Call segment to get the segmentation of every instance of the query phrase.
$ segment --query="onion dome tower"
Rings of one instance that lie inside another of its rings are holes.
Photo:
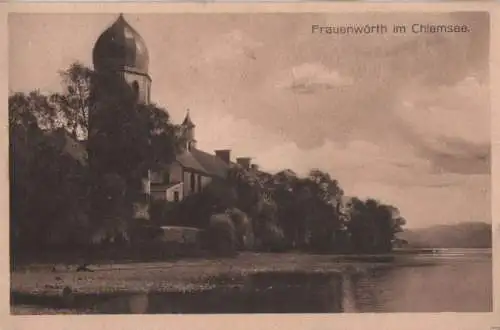
[[[125,19],[121,13],[114,23],[101,34],[94,45],[93,54],[93,62],[95,71],[107,74],[119,74],[123,79],[131,88],[136,95],[137,103],[149,104],[150,100],[150,93],[151,79],[148,72],[149,60],[149,54],[144,40],[136,31]]]
[[[149,56],[145,41],[125,19],[121,13],[116,20],[99,36],[94,46],[92,55],[95,72],[100,76],[98,86],[95,90],[95,98],[98,104],[108,98],[112,99],[124,92],[123,87],[130,89],[137,104],[150,104],[150,93],[151,79],[148,72]],[[96,180],[104,175],[98,171],[106,172],[109,168],[109,159],[114,157],[109,155],[110,148],[100,149],[99,139],[106,139],[105,135],[100,133],[110,127],[99,127],[100,123],[99,119],[96,124],[91,124],[89,131],[89,148]],[[139,219],[149,219],[150,170],[136,169],[142,172],[142,187],[138,189],[141,196],[132,202],[134,218]],[[95,119],[102,113],[111,109],[98,108],[98,111],[89,112],[89,122],[96,123]],[[131,189],[137,189],[136,187],[127,187]],[[117,125],[121,122],[117,119]],[[101,169],[101,161],[104,165]]]

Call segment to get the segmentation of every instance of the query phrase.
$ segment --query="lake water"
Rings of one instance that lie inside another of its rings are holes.
[[[490,254],[486,251],[477,250],[468,252],[460,251],[452,251],[431,256],[425,255],[415,257],[430,264],[420,266],[396,267],[376,270],[368,274],[353,278],[351,282],[351,303],[346,311],[361,312],[492,312],[492,264]]]
[[[491,252],[487,250],[443,250],[438,253],[406,256],[397,256],[411,263],[389,262],[381,267],[355,274],[258,273],[234,283],[221,281],[214,289],[193,293],[143,294],[111,299],[94,306],[95,312],[102,313],[283,313],[392,312],[492,312],[492,269]]]

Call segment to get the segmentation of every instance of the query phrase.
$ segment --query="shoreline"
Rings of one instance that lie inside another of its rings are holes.
[[[210,280],[217,278],[238,279],[257,273],[279,272],[284,273],[319,273],[326,274],[355,273],[390,264],[386,262],[371,262],[347,259],[343,256],[282,253],[251,253],[245,252],[233,258],[215,259],[184,259],[173,261],[99,265],[92,266],[93,272],[77,272],[73,270],[66,270],[51,272],[48,267],[40,265],[32,269],[28,268],[11,272],[11,293],[38,295],[47,295],[62,289],[67,286],[76,294],[92,294],[120,292],[125,293],[142,293],[187,291],[210,288]]]
[[[242,285],[247,278],[257,273],[273,273],[301,275],[318,274],[337,274],[362,272],[384,265],[375,263],[341,261],[338,257],[330,255],[286,254],[269,254],[243,253],[234,258],[201,260],[186,259],[175,261],[105,265],[95,266],[93,272],[80,272],[70,271],[52,272],[46,269],[38,269],[12,272],[11,281],[11,314],[18,315],[49,314],[81,314],[94,313],[90,309],[75,308],[74,303],[81,306],[83,301],[96,299],[98,297],[109,299],[125,295],[148,294],[191,293],[203,291],[226,285]],[[67,287],[71,289],[65,294],[64,290]]]
[[[424,260],[405,254],[392,254],[390,260],[376,262],[368,256],[327,255],[288,253],[256,253],[244,252],[233,258],[209,259],[182,259],[171,261],[122,264],[92,265],[93,272],[77,272],[73,270],[52,271],[40,266],[11,272],[11,312],[15,314],[32,314],[83,313],[66,308],[72,304],[58,304],[71,297],[71,301],[93,299],[98,296],[102,297],[141,294],[182,293],[191,293],[207,290],[226,285],[240,285],[253,275],[261,273],[275,273],[298,276],[315,274],[324,275],[332,275],[355,274],[390,267],[415,267],[432,265],[439,261],[428,259]],[[48,300],[57,302],[58,307],[47,306]],[[70,290],[64,294],[66,286]],[[28,302],[40,302],[26,304]]]

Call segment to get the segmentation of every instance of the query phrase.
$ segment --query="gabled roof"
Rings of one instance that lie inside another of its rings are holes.
[[[225,163],[225,162],[215,155],[208,153],[198,149],[193,148],[191,151],[187,151],[180,154],[176,157],[177,162],[179,162],[182,167],[198,172],[207,176],[223,178],[227,178],[227,173],[231,165]]]
[[[187,168],[194,171],[203,173],[208,174],[206,169],[201,165],[191,152],[187,151],[184,152],[176,156],[176,161],[179,162],[182,167]]]
[[[227,173],[230,167],[230,165],[226,163],[221,159],[215,155],[194,148],[191,152],[196,159],[203,167],[207,172],[214,176],[225,178],[227,177]]]

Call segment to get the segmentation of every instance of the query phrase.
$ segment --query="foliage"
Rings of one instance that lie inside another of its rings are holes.
[[[301,177],[290,170],[283,170],[271,176],[256,169],[246,169],[235,165],[230,171],[229,180],[234,189],[235,199],[232,204],[247,215],[251,220],[256,246],[263,250],[297,249],[324,252],[386,253],[391,251],[396,233],[400,232],[405,222],[396,208],[371,199],[364,202],[354,197],[348,205],[344,205],[344,193],[338,182],[327,173],[317,169],[311,170],[307,176]]]
[[[351,237],[352,251],[360,253],[386,253],[392,250],[393,243],[396,238],[395,234],[402,231],[402,228],[406,221],[400,215],[398,209],[392,206],[381,203],[373,199],[363,201],[357,198],[353,198],[349,204],[349,210],[350,220],[348,226]]]
[[[65,140],[65,135],[59,131],[47,133],[32,125],[26,132],[24,127],[12,123],[10,139],[10,165],[11,179],[10,183],[11,203],[11,238],[13,244],[21,244],[30,243],[33,247],[42,244],[44,239],[60,241],[62,235],[66,241],[76,241],[85,236],[88,219],[86,215],[88,208],[87,172],[82,164],[62,151]],[[16,112],[16,108],[11,108],[12,112]],[[50,188],[50,194],[46,193]]]
[[[94,72],[80,63],[77,62],[70,65],[69,69],[58,72],[62,78],[63,92],[51,95],[51,99],[55,104],[57,108],[58,116],[64,127],[75,137],[82,139],[87,139],[89,126],[89,114],[91,106],[91,99],[90,97],[92,85],[92,81],[94,78]]]
[[[249,217],[245,213],[240,210],[236,208],[232,208],[225,211],[233,223],[236,237],[236,244],[238,249],[243,250],[249,250],[253,248],[254,242],[254,235],[251,221]]]
[[[237,239],[235,226],[229,215],[225,213],[211,215],[208,228],[205,235],[206,243],[210,250],[219,255],[235,255],[237,248]]]
[[[160,162],[170,162],[175,156],[180,147],[178,136],[179,128],[171,123],[167,111],[153,104],[136,104],[135,93],[121,77],[94,74],[92,89],[90,95],[91,100],[88,147],[91,172],[92,199],[93,211],[92,219],[97,222],[96,228],[105,223],[110,222],[118,227],[122,237],[127,237],[130,226],[122,224],[132,222],[136,216],[136,208],[139,204],[147,208],[148,198],[143,188],[144,180],[148,175],[148,171],[154,168]],[[110,174],[116,174],[122,179],[126,188],[119,204],[109,203],[108,187],[101,187],[105,177]]]
[[[261,230],[259,238],[260,248],[265,251],[275,252],[279,252],[285,250],[286,250],[285,239],[285,235],[282,229],[276,223],[266,222]]]
[[[120,78],[99,75],[79,63],[75,63],[61,73],[63,92],[47,95],[35,91],[28,93],[15,93],[9,96],[9,112],[11,191],[11,236],[13,244],[36,246],[47,244],[54,240],[74,243],[80,238],[84,243],[123,240],[128,240],[134,211],[134,204],[145,202],[146,196],[141,192],[142,179],[150,168],[160,160],[168,161],[173,158],[181,143],[178,133],[179,128],[171,123],[167,111],[153,104],[137,105],[128,85]],[[50,194],[44,193],[50,188]]]
[[[122,77],[98,74],[77,62],[61,73],[63,92],[46,96],[38,91],[12,94],[9,98],[9,114],[11,190],[11,242],[17,245],[28,244],[39,247],[54,241],[93,243],[128,241],[134,229],[135,204],[147,204],[147,197],[142,188],[144,176],[158,164],[171,162],[184,143],[180,127],[171,123],[168,111],[154,104],[137,104],[134,92]],[[254,167],[247,169],[235,164],[229,171],[227,180],[213,180],[201,193],[190,196],[176,206],[153,203],[151,211],[154,219],[165,219],[167,215],[183,224],[206,229],[209,247],[215,252],[232,254],[239,249],[259,249],[267,251],[279,251],[290,249],[318,252],[386,253],[391,251],[398,232],[402,231],[405,221],[396,208],[373,199],[361,200],[353,197],[346,205],[343,190],[338,181],[322,170],[314,169],[303,177],[288,169],[270,175]]]
[[[159,226],[172,225],[181,225],[180,216],[180,211],[177,203],[160,200],[152,200],[150,203],[150,217],[151,223]]]

